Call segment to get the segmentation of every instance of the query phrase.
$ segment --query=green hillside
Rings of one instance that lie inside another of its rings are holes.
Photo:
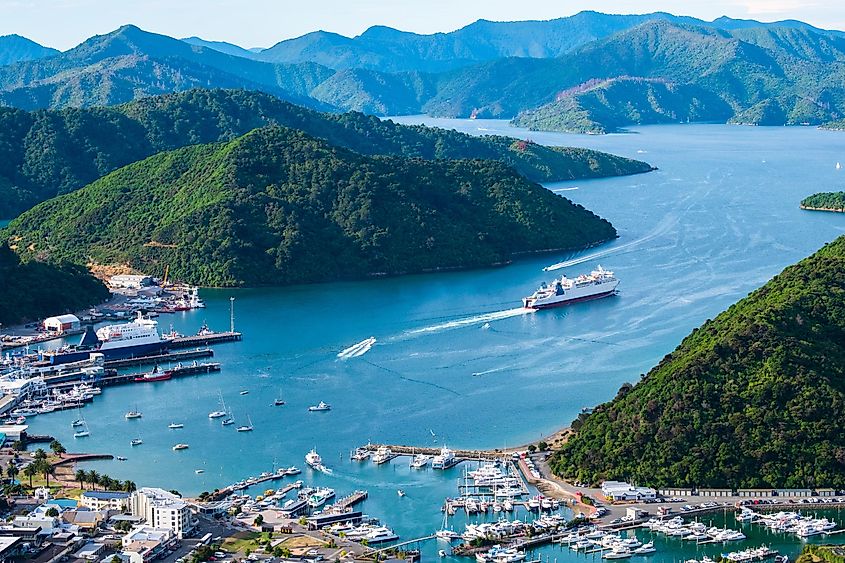
[[[775,487],[845,487],[845,435],[841,431],[845,409],[845,237],[841,237],[812,256],[788,268],[759,289],[689,335],[636,385],[623,387],[615,399],[572,424],[577,433],[553,458],[552,464],[556,474],[593,483],[606,479],[623,478],[654,486]]]
[[[0,324],[9,325],[38,319],[46,316],[76,311],[98,304],[108,298],[109,292],[101,282],[89,274],[84,267],[68,264],[53,265],[33,260],[22,262],[17,254],[4,245],[0,245],[0,278],[4,290],[0,294]]]
[[[48,198],[75,190],[120,167],[160,152],[192,144],[230,140],[255,128],[272,123],[299,129],[331,143],[365,154],[399,155],[429,159],[444,158],[479,158],[499,160],[513,166],[532,181],[549,181],[637,173],[651,170],[648,164],[585,149],[549,148],[502,137],[475,137],[443,129],[403,126],[356,113],[324,114],[284,102],[268,94],[243,91],[198,90],[149,98],[116,107],[29,112],[0,107],[0,217],[11,217]]]
[[[845,212],[845,192],[841,191],[839,192],[830,192],[814,194],[802,200],[800,206],[805,209],[831,211]]]
[[[50,260],[105,264],[126,263],[143,271],[156,272],[169,265],[171,276],[195,284],[219,286],[246,285],[276,285],[491,265],[504,262],[517,252],[581,248],[616,237],[614,227],[585,209],[527,180],[502,163],[482,160],[425,160],[396,157],[369,157],[327,144],[296,130],[267,126],[225,143],[198,145],[159,154],[120,169],[75,192],[43,203],[14,220],[2,235],[25,256],[36,255]]]

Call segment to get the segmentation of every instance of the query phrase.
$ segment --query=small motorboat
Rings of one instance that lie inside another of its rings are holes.
[[[132,447],[133,446],[137,446],[142,444],[143,442],[144,441],[140,438],[135,438],[137,439],[132,439],[130,443]]]
[[[443,558],[447,556],[447,554],[445,550],[441,549],[438,552],[439,557]]]
[[[122,456],[116,456],[116,460],[121,461],[126,461],[127,459],[126,457]]]
[[[184,428],[184,424],[180,423],[170,423],[168,426],[169,429],[179,429]]]
[[[405,492],[401,489],[397,490],[398,497],[403,497],[405,496]]]
[[[322,401],[320,401],[317,405],[313,405],[308,407],[308,412],[322,412],[331,410],[331,405],[328,404]]]
[[[195,472],[195,474],[200,474],[204,473],[204,470],[202,469],[196,469]]]
[[[249,394],[249,390],[248,390],[245,389],[240,391],[240,395],[245,395]]]
[[[175,451],[183,450],[189,448],[189,445],[184,443],[180,443],[175,445],[171,448]]]

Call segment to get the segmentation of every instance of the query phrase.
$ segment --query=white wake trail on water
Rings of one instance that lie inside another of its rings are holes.
[[[377,341],[375,337],[370,337],[343,350],[337,354],[337,358],[342,359],[348,359],[362,356],[371,350],[373,346]]]
[[[532,313],[536,310],[519,307],[517,308],[466,317],[445,322],[416,329],[406,330],[402,336],[406,337],[410,337],[439,332],[478,324],[481,325],[491,322]]]
[[[615,254],[621,251],[644,243],[654,239],[664,234],[678,223],[678,218],[675,216],[668,216],[654,229],[649,233],[639,239],[601,251],[569,260],[557,263],[543,268],[543,271],[553,271],[591,261]]]

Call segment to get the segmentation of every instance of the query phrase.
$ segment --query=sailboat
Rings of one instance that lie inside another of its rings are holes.
[[[237,429],[238,432],[249,432],[253,431],[254,428],[252,424],[251,419],[248,414],[248,424],[246,425],[239,426]]]
[[[222,392],[218,392],[219,396],[219,402],[223,410],[218,410],[210,412],[207,416],[212,419],[225,417],[227,414],[225,403],[223,399]]]
[[[459,537],[458,533],[451,529],[447,529],[447,526],[449,513],[447,510],[444,514],[444,517],[441,529],[435,532],[435,536],[439,539],[447,541],[451,541]]]
[[[86,423],[83,418],[81,426],[82,429],[74,432],[73,437],[78,438],[86,437],[90,436],[90,432]]]
[[[281,393],[281,389],[278,396],[274,401],[274,406],[281,406],[285,405],[285,401],[286,400],[282,399]]]
[[[226,413],[225,417],[221,422],[223,426],[228,426],[233,424],[236,422],[235,421],[233,417],[232,412],[229,408]]]
[[[78,406],[77,408],[78,418],[72,421],[72,427],[76,428],[84,425],[84,418],[82,415],[81,410]]]

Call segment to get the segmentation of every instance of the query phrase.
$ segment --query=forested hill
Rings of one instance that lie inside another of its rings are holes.
[[[2,283],[0,294],[0,324],[7,325],[38,319],[46,316],[75,311],[98,304],[108,298],[109,293],[106,287],[82,266],[67,264],[58,265],[33,261],[21,262],[18,256],[4,245],[0,245],[0,279]]]
[[[572,424],[577,433],[554,457],[551,465],[559,475],[593,483],[606,479],[623,478],[654,486],[771,487],[845,487],[845,329],[845,237],[841,237],[812,256],[788,268],[759,289],[695,331],[632,388],[623,387],[615,399]]]
[[[830,192],[813,194],[801,201],[801,208],[805,209],[814,210],[832,211],[845,212],[845,192]]]
[[[520,252],[583,248],[617,236],[609,222],[528,180],[500,162],[481,160],[425,160],[400,157],[370,157],[333,146],[295,130],[268,125],[226,143],[197,145],[162,153],[120,169],[75,192],[46,201],[14,220],[0,235],[23,256],[37,255],[51,260],[101,264],[124,263],[153,274],[170,267],[170,276],[191,283],[216,286],[274,285],[335,280],[497,264]]]
[[[454,131],[416,126],[403,126],[358,113],[328,114],[314,111],[282,101],[268,94],[238,90],[195,90],[187,92],[148,98],[127,104],[108,108],[25,111],[0,107],[0,218],[11,217],[28,208],[55,195],[71,192],[120,167],[160,152],[192,144],[230,140],[258,127],[275,124],[296,128],[336,145],[349,148],[363,154],[398,155],[428,159],[445,158],[481,158],[499,160],[512,166],[533,181],[550,181],[646,172],[652,168],[648,164],[585,149],[551,148],[502,137],[474,137]]]

